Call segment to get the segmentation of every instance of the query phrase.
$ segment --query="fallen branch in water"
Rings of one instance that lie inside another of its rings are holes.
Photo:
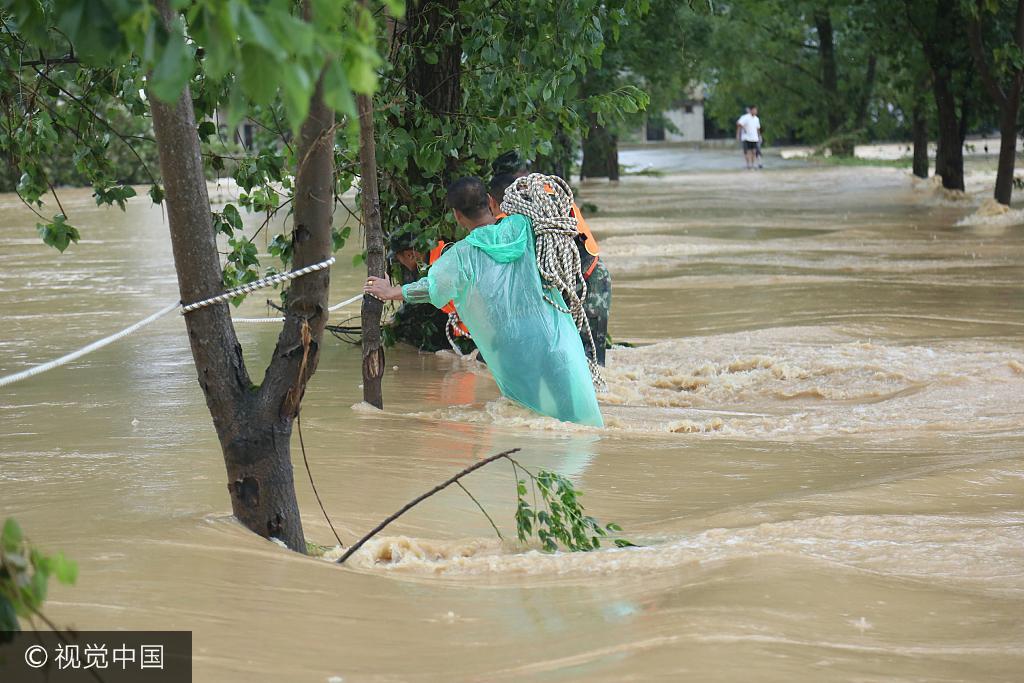
[[[498,459],[507,458],[521,449],[514,448],[507,451],[491,456],[468,467],[442,483],[409,502],[399,510],[385,519],[372,530],[353,544],[349,548],[336,562],[343,563],[362,546],[394,521],[424,500],[430,497],[451,485],[458,482],[461,478],[478,469]]]

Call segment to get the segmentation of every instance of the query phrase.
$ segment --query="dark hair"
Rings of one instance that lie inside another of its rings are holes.
[[[470,219],[477,219],[490,209],[487,198],[487,191],[483,182],[477,177],[471,176],[461,178],[452,183],[447,189],[446,201],[450,208],[456,209]]]
[[[513,172],[496,175],[492,178],[487,191],[494,200],[500,204],[508,187],[512,185],[516,179],[526,174],[524,171]]]

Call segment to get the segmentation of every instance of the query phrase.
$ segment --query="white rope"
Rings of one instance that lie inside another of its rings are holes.
[[[327,268],[336,261],[332,257],[324,261],[296,270],[261,279],[233,289],[215,297],[184,306],[180,302],[176,302],[116,333],[87,345],[78,350],[55,359],[20,372],[0,378],[0,388],[67,364],[87,354],[102,348],[117,340],[121,339],[171,313],[180,307],[182,314],[246,293],[294,279],[303,275]],[[329,310],[341,307],[363,296],[359,295],[337,305]]]
[[[466,355],[458,345],[455,340],[454,333],[459,323],[461,322],[456,312],[451,312],[448,316],[448,321],[446,322],[445,329],[446,336],[452,349],[460,358]],[[472,340],[472,335],[466,333],[462,335]]]
[[[506,189],[501,206],[502,211],[509,214],[523,214],[531,219],[535,236],[537,265],[545,288],[558,290],[562,293],[567,306],[545,292],[544,299],[555,308],[572,316],[579,331],[585,334],[587,361],[595,387],[602,392],[607,388],[596,359],[596,347],[584,306],[587,295],[587,284],[582,272],[579,252],[575,243],[578,233],[577,221],[573,212],[573,193],[567,182],[559,177],[534,173],[518,179]]]
[[[181,305],[177,302],[167,306],[159,311],[136,323],[114,334],[94,342],[76,351],[56,359],[8,376],[0,378],[0,388],[64,365],[91,352],[102,348],[175,311]]]
[[[233,322],[237,324],[279,323],[284,321],[284,317],[261,317],[259,318],[233,318]],[[326,309],[330,312],[340,309],[364,298],[364,294],[361,293],[357,295],[333,305]]]
[[[229,300],[234,297],[291,280],[306,274],[327,268],[335,262],[335,258],[331,257],[326,260],[300,269],[278,274],[251,282],[234,288],[214,297],[182,306],[182,314],[188,313],[197,309]]]

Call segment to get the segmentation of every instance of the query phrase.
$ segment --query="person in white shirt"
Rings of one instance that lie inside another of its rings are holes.
[[[758,147],[761,140],[761,127],[757,106],[751,106],[746,113],[737,120],[736,127],[737,139],[742,143],[747,169],[754,169]]]

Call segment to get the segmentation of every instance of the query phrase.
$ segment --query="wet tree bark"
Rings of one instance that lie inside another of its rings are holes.
[[[857,106],[854,118],[854,129],[859,132],[864,129],[877,75],[877,55],[872,54],[868,57],[868,61],[863,85],[861,89],[861,96]]]
[[[612,180],[618,180],[618,159],[617,138],[604,125],[598,124],[596,113],[589,113],[589,132],[581,144],[583,153],[580,172],[581,180],[588,178],[608,178]]]
[[[385,273],[383,238],[377,177],[372,97],[359,94],[357,101],[360,125],[360,198],[363,228],[366,238],[367,274],[383,278]],[[380,322],[384,304],[374,297],[364,296],[361,310],[362,328],[362,369],[364,401],[378,408],[383,408],[382,379],[385,363],[385,356],[381,341]]]
[[[838,94],[838,75],[835,54],[833,25],[828,10],[820,10],[815,12],[813,17],[818,38],[818,50],[821,67],[821,84],[826,96],[826,122],[832,154],[839,156],[850,156],[854,152],[852,143],[837,138],[843,125],[844,118]]]
[[[941,175],[943,188],[964,191],[963,153],[959,121],[956,109],[956,101],[951,88],[951,77],[947,68],[943,66],[933,71],[933,92],[937,108],[938,128],[938,143],[936,159],[936,174]]]
[[[255,386],[249,378],[226,303],[205,307],[184,316],[194,362],[223,452],[233,513],[244,526],[264,537],[278,538],[296,552],[305,552],[305,542],[295,492],[290,452],[291,427],[308,381],[316,367],[326,315],[328,271],[324,270],[295,280],[288,291],[285,322],[262,386]],[[214,296],[223,292],[221,265],[213,225],[190,90],[187,86],[175,103],[166,103],[149,96],[163,179],[173,253],[182,301],[187,303]],[[293,263],[299,268],[328,258],[331,250],[330,222],[333,205],[333,113],[324,104],[318,87],[300,137],[294,206]],[[157,7],[165,24],[170,25],[174,16],[168,0],[158,0]]]
[[[449,119],[461,110],[462,23],[463,18],[459,10],[459,0],[410,0],[406,5],[406,30],[404,39],[412,48],[412,62],[408,69],[407,92],[410,99],[419,98],[432,115],[442,119]],[[422,186],[430,180],[416,164],[414,160],[410,159],[408,177],[410,186]],[[444,183],[451,182],[458,167],[458,160],[450,156],[445,159]],[[428,53],[436,55],[436,63],[427,62]],[[436,206],[438,213],[445,211],[445,206]],[[415,122],[407,121],[407,127],[415,127]]]
[[[1018,128],[1018,117],[1022,92],[1024,88],[1024,69],[1019,69],[1012,73],[1009,84],[1000,84],[996,78],[985,55],[980,17],[984,11],[981,0],[978,1],[977,14],[968,21],[968,36],[974,63],[987,91],[1000,110],[1000,148],[997,175],[993,196],[996,201],[1008,206],[1012,198]],[[1018,0],[1016,11],[1014,29],[1014,42],[1018,50],[1024,49],[1024,0]]]
[[[913,160],[913,173],[916,177],[927,179],[929,172],[927,119],[925,113],[925,106],[919,99],[915,102],[912,112]]]
[[[1017,125],[1024,75],[1019,73],[1015,78],[1006,103],[1002,108],[1000,119],[1000,148],[997,175],[993,196],[996,201],[1005,205],[1009,205],[1012,198],[1018,131]]]

